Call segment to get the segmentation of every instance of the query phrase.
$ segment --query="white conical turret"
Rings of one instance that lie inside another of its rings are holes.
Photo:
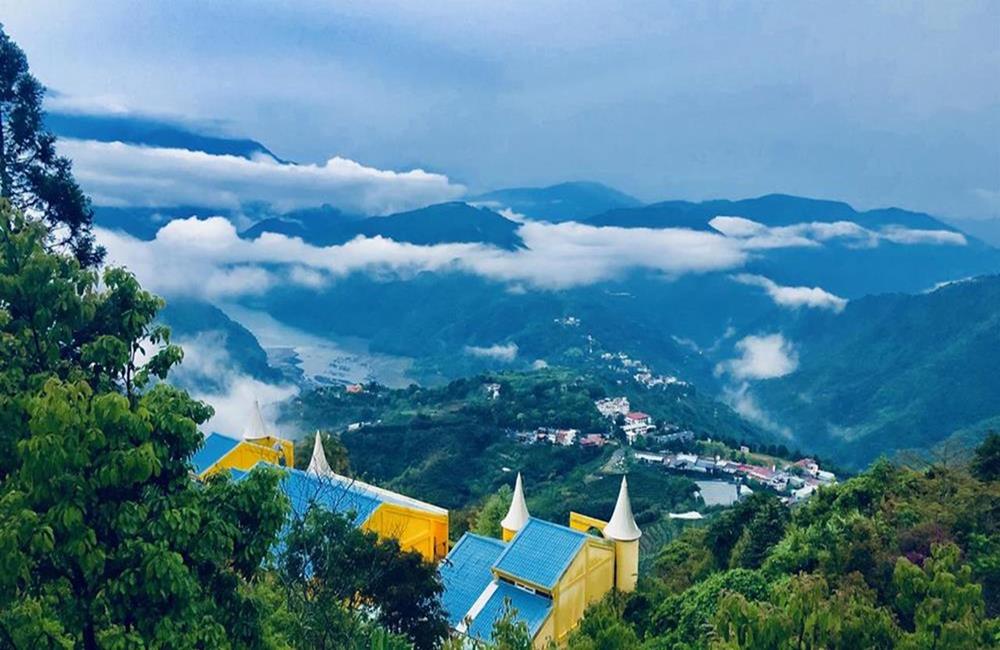
[[[631,541],[639,539],[642,534],[635,521],[628,492],[627,479],[623,476],[617,501],[614,511],[610,520],[603,530],[604,536],[609,539],[617,541]]]
[[[516,478],[514,491],[510,507],[507,514],[501,522],[501,526],[503,533],[503,539],[506,541],[512,538],[527,522],[530,516],[526,505],[523,488],[521,475],[519,472]]]
[[[321,433],[317,431],[315,437],[314,446],[311,459],[306,472],[320,476],[330,476],[334,474],[329,465],[322,442]]]
[[[243,435],[244,439],[256,439],[263,438],[268,436],[267,428],[258,402],[255,398],[253,410],[249,424]]]

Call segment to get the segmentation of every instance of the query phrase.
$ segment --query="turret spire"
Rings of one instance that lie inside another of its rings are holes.
[[[627,484],[627,479],[623,476],[619,493],[615,508],[611,518],[603,531],[605,537],[617,541],[631,541],[639,539],[642,534],[635,521],[630,501]]]
[[[504,532],[504,539],[508,540],[521,529],[528,520],[530,516],[526,504],[524,494],[521,474],[519,472],[516,478],[514,491],[510,507],[507,514],[501,522],[501,526]]]
[[[255,399],[250,421],[247,428],[244,432],[244,439],[256,439],[263,438],[268,436],[267,427],[264,420],[258,400]]]
[[[328,462],[323,445],[321,434],[317,431],[315,437],[314,445],[310,462],[306,472],[320,476],[330,476],[334,474]]]

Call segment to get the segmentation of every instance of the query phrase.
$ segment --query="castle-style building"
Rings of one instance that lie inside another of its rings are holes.
[[[419,553],[428,561],[438,563],[445,589],[442,599],[454,632],[476,640],[489,641],[493,627],[509,605],[530,632],[535,648],[547,647],[551,641],[560,644],[578,624],[587,606],[614,589],[625,593],[636,589],[641,531],[635,523],[626,480],[623,476],[613,515],[608,522],[571,512],[567,527],[530,516],[527,506],[521,474],[517,474],[511,506],[501,523],[501,540],[466,532],[449,552],[449,514],[446,509],[333,472],[327,461],[320,434],[316,433],[309,465],[305,471],[294,469],[294,445],[268,429],[256,401],[250,425],[240,440],[212,432],[193,458],[194,473],[202,480],[216,472],[227,471],[238,481],[260,462],[283,468],[282,489],[291,503],[293,516],[303,516],[313,503],[353,518],[356,526],[399,541],[401,548]]]
[[[445,587],[443,603],[454,631],[480,641],[489,641],[494,624],[503,614],[505,607],[515,609],[517,618],[525,623],[536,648],[547,647],[550,642],[562,643],[579,622],[587,606],[614,589],[625,592],[634,590],[637,582],[640,531],[633,517],[626,478],[622,479],[616,506],[610,521],[606,522],[577,513],[571,513],[568,527],[529,516],[522,480],[518,473],[511,505],[501,524],[502,540],[466,532],[441,564],[440,571]]]

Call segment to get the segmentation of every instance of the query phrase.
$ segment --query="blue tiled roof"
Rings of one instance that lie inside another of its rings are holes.
[[[193,456],[191,461],[197,474],[200,474],[217,462],[239,444],[239,440],[216,433],[212,433],[205,438],[202,446]]]
[[[304,515],[313,501],[333,512],[344,514],[353,513],[355,526],[362,525],[383,502],[376,496],[354,488],[350,483],[317,476],[295,469],[285,469],[286,474],[282,482],[282,489],[290,500],[292,510],[296,516]]]
[[[493,579],[491,567],[505,548],[505,544],[499,540],[466,532],[441,564],[439,570],[444,586],[442,603],[452,626],[457,626],[483,591]]]
[[[566,527],[531,517],[508,545],[495,563],[494,568],[518,579],[548,589],[553,588],[585,542],[586,535]]]
[[[492,595],[469,626],[466,632],[468,635],[483,641],[490,641],[494,623],[502,616],[505,602],[509,600],[512,608],[517,610],[517,618],[526,623],[530,635],[534,637],[545,620],[552,608],[552,602],[549,598],[535,594],[505,582],[500,581]]]

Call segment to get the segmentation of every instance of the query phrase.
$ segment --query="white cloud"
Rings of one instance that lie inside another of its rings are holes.
[[[956,245],[963,246],[967,244],[965,236],[960,232],[941,230],[910,229],[899,226],[889,226],[881,231],[882,237],[891,242],[901,244]]]
[[[238,438],[250,420],[254,400],[258,400],[265,412],[272,406],[295,395],[299,391],[296,386],[289,384],[273,384],[261,381],[238,371],[226,348],[224,332],[213,330],[200,333],[196,336],[174,341],[185,350],[184,361],[171,373],[170,382],[188,389],[195,398],[206,402],[214,408],[215,414],[202,428],[207,431],[213,431]]]
[[[518,346],[513,342],[508,344],[495,344],[489,347],[471,346],[466,346],[465,351],[467,354],[478,357],[492,359],[509,363],[513,361],[516,357],[518,352]]]
[[[912,229],[897,225],[886,226],[879,231],[873,231],[851,221],[823,222],[806,222],[783,226],[770,227],[755,221],[737,216],[716,216],[709,223],[713,228],[729,237],[741,240],[746,250],[762,250],[791,247],[813,247],[837,240],[843,241],[848,247],[865,248],[876,247],[883,241],[899,244],[967,245],[967,241],[961,233],[947,230],[930,230]]]
[[[277,286],[289,284],[317,288],[356,271],[378,276],[407,278],[421,272],[462,271],[507,284],[510,291],[579,287],[619,277],[633,269],[645,269],[669,276],[732,270],[741,268],[755,250],[783,246],[821,246],[820,240],[845,236],[858,243],[857,229],[847,224],[805,224],[773,230],[737,217],[725,217],[722,228],[733,235],[671,228],[661,229],[598,227],[572,222],[556,224],[528,221],[517,227],[525,248],[510,251],[479,243],[451,243],[425,246],[398,242],[381,237],[359,237],[340,245],[321,247],[276,233],[265,233],[253,241],[240,238],[234,225],[223,217],[191,218],[168,222],[152,241],[139,241],[125,234],[98,229],[98,241],[108,249],[110,262],[129,267],[150,290],[167,295],[190,295],[210,299],[263,294]],[[763,278],[750,280],[748,275],[743,281],[763,287],[779,305],[841,309],[841,299],[819,288],[778,286]],[[896,239],[903,240],[907,235],[895,232]]]
[[[738,413],[750,421],[768,430],[781,434],[787,438],[791,438],[793,434],[790,428],[779,423],[764,410],[750,391],[749,383],[743,382],[735,386],[725,388],[723,392],[723,400]]]
[[[818,287],[802,287],[782,286],[765,277],[751,274],[737,274],[732,278],[739,283],[763,288],[775,303],[780,306],[796,309],[803,307],[826,309],[839,313],[844,309],[848,301]]]
[[[360,237],[341,245],[321,247],[269,232],[252,241],[241,239],[232,223],[221,217],[193,218],[170,221],[152,241],[139,241],[125,234],[98,229],[98,239],[108,250],[110,262],[129,267],[150,290],[168,295],[193,295],[208,299],[263,293],[282,282],[317,287],[330,280],[357,271],[406,277],[421,271],[461,270],[516,286],[520,284],[552,289],[584,285],[614,277],[632,268],[645,268],[673,275],[732,269],[747,259],[738,242],[718,234],[676,229],[654,230],[592,227],[574,223],[552,224],[529,222],[518,229],[526,247],[512,252],[480,244],[459,243],[425,246],[403,243],[380,237]]]
[[[719,363],[715,371],[720,374],[726,373],[736,380],[755,380],[777,378],[794,372],[798,365],[798,356],[794,346],[779,333],[765,336],[747,336],[736,343],[736,350],[741,356]]]
[[[344,158],[334,157],[321,164],[281,164],[268,157],[251,160],[236,156],[211,154],[185,150],[83,140],[63,139],[58,142],[59,152],[73,159],[75,176],[97,205],[117,205],[158,206],[193,205],[231,209],[253,202],[266,202],[281,211],[324,204],[336,205],[343,210],[372,214],[385,214],[458,198],[465,192],[464,187],[453,183],[444,175],[415,170],[400,172],[372,168]]]

